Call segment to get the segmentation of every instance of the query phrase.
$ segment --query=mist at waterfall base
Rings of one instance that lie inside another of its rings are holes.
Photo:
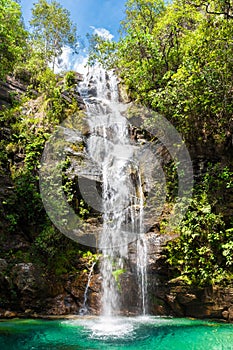
[[[50,350],[54,349],[59,350],[73,350],[84,349],[88,350],[99,349],[122,349],[146,350],[150,349],[171,350],[233,350],[233,325],[196,320],[167,318],[160,318],[143,316],[132,318],[115,318],[114,323],[102,325],[99,318],[84,318],[73,320],[58,320],[54,321],[38,320],[13,320],[0,322],[0,342],[1,350]]]

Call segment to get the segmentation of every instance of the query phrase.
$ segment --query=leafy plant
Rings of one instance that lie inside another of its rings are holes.
[[[21,17],[21,13],[20,6],[16,1],[10,0],[0,0],[0,21],[1,25],[0,30],[1,41],[0,48],[0,79],[5,79],[6,75],[13,71],[14,66],[18,60],[22,59],[24,52],[27,47],[26,41],[28,34],[24,27]]]
[[[116,282],[118,290],[121,290],[120,280],[120,276],[127,271],[124,269],[118,269],[113,271],[112,270],[112,274]]]
[[[232,271],[228,268],[231,266],[231,259],[227,254],[231,252],[232,246],[232,238],[229,233],[233,231],[226,229],[221,215],[213,213],[205,193],[193,198],[192,204],[185,217],[178,232],[181,235],[176,239],[168,244],[167,249],[167,262],[176,270],[176,276],[180,275],[188,278],[194,285],[207,285],[217,283],[227,278],[227,274],[231,275]]]

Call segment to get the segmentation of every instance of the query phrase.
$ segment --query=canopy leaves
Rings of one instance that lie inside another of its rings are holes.
[[[54,67],[55,61],[62,53],[64,46],[69,46],[76,50],[77,42],[77,30],[76,25],[73,24],[70,18],[70,14],[68,10],[62,7],[58,2],[54,1],[50,3],[45,0],[39,0],[34,6],[32,10],[32,19],[30,23],[33,29],[33,37],[36,42],[38,48],[44,55],[48,63],[52,63],[53,68]]]

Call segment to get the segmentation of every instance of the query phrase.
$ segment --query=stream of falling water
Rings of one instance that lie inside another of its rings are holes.
[[[87,303],[88,299],[88,292],[90,285],[92,276],[96,262],[93,262],[89,271],[88,278],[84,293],[84,298],[82,306],[79,312],[80,315],[86,315],[88,312],[88,307]]]
[[[118,315],[120,308],[120,275],[124,273],[128,255],[128,243],[137,240],[137,257],[136,261],[137,267],[139,297],[141,301],[141,314],[147,314],[147,250],[143,224],[143,206],[144,198],[140,170],[140,166],[135,159],[134,154],[135,146],[131,146],[127,120],[122,115],[121,109],[123,105],[119,103],[118,86],[117,79],[112,72],[107,72],[100,67],[93,67],[85,74],[83,82],[79,85],[79,91],[85,103],[91,135],[88,139],[88,154],[101,170],[102,176],[102,197],[103,229],[99,244],[103,256],[101,264],[102,284],[102,315],[107,316]]]

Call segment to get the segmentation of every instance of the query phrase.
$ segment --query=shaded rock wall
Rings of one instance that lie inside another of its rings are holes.
[[[201,288],[186,286],[165,284],[160,286],[158,285],[156,290],[151,295],[151,311],[153,314],[164,315],[164,314],[179,317],[190,317],[199,318],[216,319],[233,322],[233,288],[231,287],[224,288],[219,286]]]
[[[4,259],[0,259],[0,317],[4,317],[8,318],[17,316],[34,317],[55,315],[59,316],[71,314],[78,314],[83,305],[84,295],[88,277],[88,271],[84,271],[70,275],[65,275],[60,279],[54,276],[49,276],[39,267],[31,263],[20,263],[11,267]],[[149,314],[163,316],[188,317],[214,319],[233,322],[233,288],[213,287],[199,288],[183,285],[178,281],[169,282],[167,274],[162,273],[162,268],[155,269],[152,263],[153,270],[149,269],[148,280],[148,294]],[[122,302],[121,314],[128,315],[138,315],[139,303],[138,292],[136,282],[136,275],[133,270],[123,273],[120,280],[121,284],[121,304]],[[99,315],[101,308],[101,277],[97,268],[92,277],[88,293],[88,310],[91,315]],[[162,260],[158,259],[157,266],[162,265]]]
[[[10,317],[18,315],[32,316],[41,315],[57,315],[78,314],[83,304],[84,298],[84,292],[86,287],[88,276],[88,271],[84,271],[71,275],[64,275],[60,278],[50,275],[43,269],[36,264],[28,263],[20,263],[13,266],[7,263],[5,259],[0,259],[0,317]],[[90,287],[88,291],[88,300],[89,312],[92,314],[98,314],[100,309],[100,277],[97,271],[91,280]]]

